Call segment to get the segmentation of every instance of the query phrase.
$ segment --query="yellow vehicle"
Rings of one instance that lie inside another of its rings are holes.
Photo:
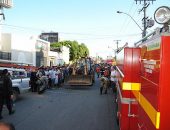
[[[66,78],[65,83],[66,85],[81,86],[86,86],[93,85],[94,81],[94,70],[92,64],[91,58],[86,58],[84,57],[80,59],[70,67],[71,71],[70,75]]]

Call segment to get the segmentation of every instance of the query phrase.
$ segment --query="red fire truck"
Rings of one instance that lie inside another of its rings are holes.
[[[139,42],[135,43],[135,47],[126,47],[120,51],[117,55],[117,68],[118,74],[117,97],[117,105],[118,109],[117,114],[117,119],[121,130],[170,130],[169,120],[170,114],[169,109],[170,111],[170,79],[168,75],[170,74],[170,31],[167,24],[170,20],[166,20],[165,19],[166,23],[163,28],[157,30],[145,37],[141,40]],[[159,18],[160,13],[157,12],[161,10],[162,12],[169,11],[170,14],[170,9],[165,10],[166,6],[158,9],[156,13]],[[162,16],[161,19],[156,19],[161,21],[163,17]]]

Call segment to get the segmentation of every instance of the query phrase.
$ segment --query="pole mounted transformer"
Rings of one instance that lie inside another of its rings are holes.
[[[0,7],[3,8],[3,7],[6,8],[11,8],[13,5],[13,1],[11,0],[0,0]]]
[[[144,16],[142,20],[143,24],[143,28],[142,37],[145,37],[147,33],[147,28],[153,26],[154,22],[153,24],[154,21],[150,19],[148,21],[148,17],[146,15],[146,10],[148,7],[150,3],[146,3],[148,2],[152,2],[153,5],[153,1],[157,1],[155,0],[135,0],[137,5],[138,1],[141,5],[141,2],[143,2],[143,7],[140,11],[140,12],[143,11]]]
[[[0,0],[0,15],[4,16],[2,17],[4,21],[5,20],[5,16],[3,12],[3,8],[11,8],[13,5],[13,1],[11,0]]]

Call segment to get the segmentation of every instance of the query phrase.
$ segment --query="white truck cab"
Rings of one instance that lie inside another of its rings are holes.
[[[30,79],[28,76],[26,71],[25,70],[25,69],[10,68],[4,67],[0,67],[0,71],[5,70],[3,69],[7,69],[9,72],[11,76],[13,90],[14,100],[13,98],[14,102],[18,97],[20,94],[28,92],[30,89],[29,83]]]

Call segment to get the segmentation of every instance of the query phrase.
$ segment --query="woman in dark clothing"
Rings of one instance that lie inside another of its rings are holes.
[[[13,95],[12,86],[12,82],[8,74],[8,70],[6,69],[5,68],[2,72],[1,76],[0,77],[0,119],[2,119],[2,110],[4,102],[5,102],[9,112],[9,115],[13,114],[14,112],[12,109],[12,104],[13,106],[12,101]]]

